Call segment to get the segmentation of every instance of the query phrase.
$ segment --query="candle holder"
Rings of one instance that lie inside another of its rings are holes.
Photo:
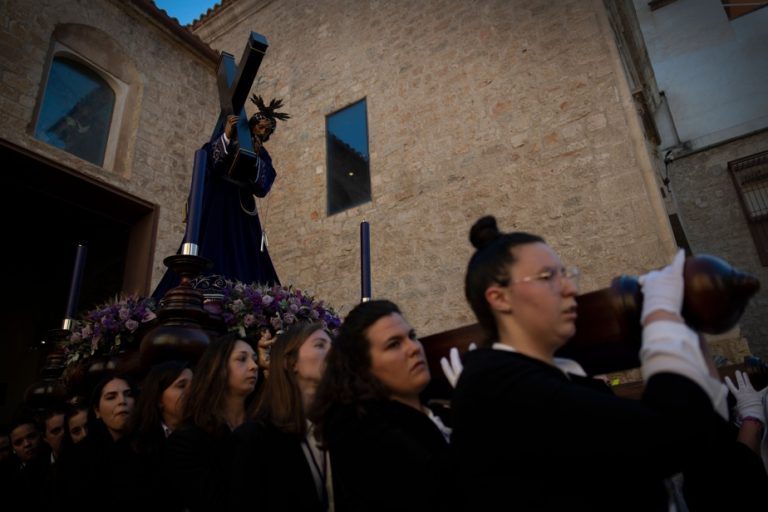
[[[203,293],[203,308],[207,314],[206,318],[202,326],[211,337],[215,337],[225,334],[227,330],[223,315],[225,295],[224,292],[227,287],[226,278],[222,275],[208,275],[198,277],[192,280],[191,286]]]
[[[48,331],[48,339],[52,341],[52,345],[45,357],[45,362],[40,374],[40,380],[33,382],[24,392],[24,402],[36,409],[45,409],[57,403],[64,403],[69,393],[62,377],[65,367],[65,355],[64,351],[65,341],[70,332],[68,329],[53,329]]]
[[[210,336],[203,327],[208,320],[208,315],[203,306],[204,300],[203,293],[192,286],[192,280],[213,263],[209,259],[189,254],[178,254],[164,258],[164,264],[180,277],[180,284],[166,293],[160,303],[160,308],[157,313],[157,325],[143,337],[140,347],[140,362],[142,369],[147,370],[152,366],[161,362],[174,359],[188,361],[193,364],[197,361],[210,343]]]
[[[371,291],[371,278],[370,255],[370,224],[365,220],[360,223],[361,267],[361,302],[366,302],[370,301],[372,296]]]

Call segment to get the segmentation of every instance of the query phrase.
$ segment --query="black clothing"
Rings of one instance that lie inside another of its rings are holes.
[[[162,424],[158,423],[148,432],[140,434],[136,432],[133,437],[132,447],[138,456],[147,480],[148,492],[152,497],[153,507],[164,512],[170,512],[174,510],[180,510],[180,501],[168,484],[168,478],[164,462],[167,440]]]
[[[213,261],[212,267],[203,271],[201,275],[222,275],[229,279],[235,279],[247,284],[254,282],[262,284],[279,284],[279,280],[271,260],[266,246],[262,248],[262,228],[253,196],[264,197],[268,194],[277,175],[269,154],[262,145],[258,152],[258,168],[257,179],[246,184],[236,182],[226,176],[237,149],[237,143],[231,141],[225,152],[222,134],[220,133],[202,147],[207,151],[207,164],[198,243],[200,255]],[[180,277],[168,269],[152,295],[155,299],[160,300],[169,289],[178,285]],[[253,213],[249,215],[243,208]]]
[[[114,441],[109,437],[91,433],[87,437],[64,452],[57,463],[59,480],[57,487],[61,497],[61,510],[95,510],[134,511],[146,508],[152,497],[149,488],[149,481],[144,471],[139,458],[133,450],[129,441],[125,439]]]
[[[596,385],[594,380],[566,374],[552,366],[519,353],[488,349],[479,349],[468,353],[452,402],[453,424],[452,447],[459,488],[463,493],[464,510],[636,510],[641,511],[666,510],[668,500],[662,479],[686,468],[685,462],[695,460],[694,453],[710,446],[718,418],[707,394],[690,380],[676,374],[659,374],[649,379],[642,400],[624,399],[613,395],[607,387]]]
[[[440,431],[426,414],[394,400],[384,401],[365,401],[360,404],[340,405],[331,408],[323,423],[323,435],[330,452],[336,512],[373,512],[380,511],[446,512],[451,509],[450,487],[448,465],[448,444]]]
[[[24,508],[31,510],[54,510],[53,483],[53,477],[52,466],[50,462],[50,451],[44,443],[40,440],[41,446],[35,459],[23,465],[14,454],[0,472],[0,487],[7,503],[12,493],[18,496],[15,500],[23,500]]]
[[[683,476],[683,493],[689,512],[707,512],[715,510],[730,510],[737,511],[760,510],[767,508],[768,478],[761,457],[741,442],[736,441],[738,430],[732,425],[723,422],[718,429],[716,441],[710,449],[700,451],[698,459]]]
[[[240,511],[251,509],[270,512],[290,511],[323,512],[326,508],[318,495],[312,473],[302,448],[302,436],[295,434],[283,432],[271,424],[251,421],[245,423],[235,430],[233,471],[230,495],[231,510]]]
[[[228,499],[233,436],[227,427],[222,427],[216,433],[211,434],[194,425],[183,424],[169,436],[165,451],[165,470],[171,490],[185,508],[192,512],[220,510],[225,507]]]

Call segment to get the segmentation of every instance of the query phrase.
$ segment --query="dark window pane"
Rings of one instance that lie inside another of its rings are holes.
[[[103,162],[115,100],[115,95],[112,89],[101,77],[85,66],[71,60],[60,58],[55,58],[51,67],[41,110],[35,130],[35,137],[100,166]]]
[[[327,161],[328,215],[334,214],[371,200],[366,101],[362,100],[346,108],[328,116],[326,121],[327,137]]]

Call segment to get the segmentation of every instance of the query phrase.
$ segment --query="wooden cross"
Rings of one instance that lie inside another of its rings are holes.
[[[269,45],[265,37],[255,32],[251,32],[246,46],[238,67],[235,67],[234,56],[226,52],[221,52],[218,70],[218,85],[221,111],[212,137],[221,131],[228,115],[235,114],[239,117],[236,127],[238,144],[237,151],[227,175],[234,176],[246,174],[256,163],[257,155],[254,149],[248,124],[248,120],[244,105],[256,76],[264,55]]]

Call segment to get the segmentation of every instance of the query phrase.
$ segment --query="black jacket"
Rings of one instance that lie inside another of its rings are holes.
[[[457,476],[465,510],[591,510],[666,510],[667,496],[663,483],[664,478],[689,468],[695,461],[698,453],[712,445],[719,419],[706,393],[690,380],[676,374],[659,374],[648,380],[642,400],[623,399],[612,394],[609,388],[591,379],[565,374],[557,368],[518,353],[488,349],[478,349],[468,354],[452,403],[453,423],[452,448]]]
[[[333,477],[336,512],[416,511],[421,512],[435,511],[444,512],[451,510],[451,500],[448,461],[448,444],[440,431],[427,415],[397,401],[365,401],[357,405],[340,405],[331,409],[324,421],[324,435],[330,452]]]
[[[241,511],[251,509],[268,512],[273,511],[322,512],[326,509],[317,492],[313,476],[307,460],[302,449],[302,439],[299,435],[280,431],[271,424],[249,421],[240,426],[235,432],[235,438],[230,498],[230,508],[234,511]]]
[[[221,510],[226,507],[232,463],[231,459],[233,438],[231,431],[226,426],[211,434],[196,426],[185,424],[175,430],[168,439],[164,454],[165,470],[171,490],[185,508],[192,512]]]

